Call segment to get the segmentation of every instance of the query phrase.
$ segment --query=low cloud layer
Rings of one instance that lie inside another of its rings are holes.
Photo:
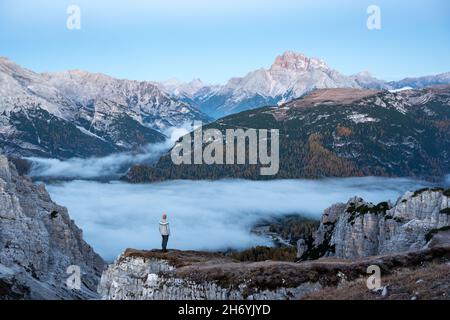
[[[135,164],[147,162],[154,162],[164,153],[168,151],[176,140],[189,132],[189,126],[175,127],[167,129],[164,133],[168,138],[165,142],[148,145],[139,153],[135,153],[127,152],[114,154],[104,157],[76,158],[65,160],[29,157],[27,159],[33,162],[30,176],[34,177],[59,178],[66,178],[73,179],[77,178],[84,179],[92,179],[104,177],[117,177],[123,175],[129,167]]]
[[[39,158],[30,157],[26,158],[33,163],[30,176],[35,177],[60,178],[73,178],[90,179],[104,177],[115,177],[124,174],[131,165],[138,163],[156,161],[159,156],[170,148],[170,144],[166,143],[148,145],[142,152],[137,154],[133,153],[122,153],[114,154],[104,157],[77,158],[73,158],[66,160]]]
[[[240,180],[202,181],[173,181],[143,185],[135,185],[118,182],[102,183],[91,181],[77,181],[48,185],[48,189],[54,201],[68,207],[71,216],[84,231],[85,239],[106,259],[111,260],[128,247],[150,249],[160,247],[160,236],[158,230],[158,222],[162,213],[167,213],[171,226],[172,234],[169,243],[169,248],[207,250],[217,250],[229,248],[244,248],[260,244],[269,244],[267,240],[253,235],[249,232],[251,227],[262,218],[297,213],[307,216],[319,218],[325,208],[336,202],[346,202],[350,197],[357,195],[373,202],[378,202],[390,199],[394,201],[404,192],[422,187],[424,183],[408,179],[368,178],[305,180],[250,181]]]

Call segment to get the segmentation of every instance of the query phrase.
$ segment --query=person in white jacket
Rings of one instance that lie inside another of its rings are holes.
[[[168,240],[170,233],[169,223],[167,220],[167,215],[163,213],[162,218],[159,224],[159,230],[162,237],[162,250],[163,252],[167,252],[167,246]]]

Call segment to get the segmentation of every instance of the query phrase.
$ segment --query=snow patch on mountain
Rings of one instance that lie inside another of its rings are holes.
[[[291,51],[288,51],[277,57],[269,69],[261,68],[251,72],[242,77],[233,77],[223,86],[213,86],[203,85],[201,81],[186,83],[173,80],[159,84],[160,88],[172,95],[188,100],[204,112],[216,117],[245,110],[267,105],[278,105],[299,97],[317,88],[361,88],[368,84],[377,88],[382,86],[382,81],[374,78],[367,73],[363,73],[348,77],[332,69],[321,59],[308,57],[303,54]]]
[[[376,122],[380,121],[380,120],[369,116],[366,114],[353,113],[347,117],[348,119],[353,121],[353,122],[357,123]]]
[[[388,90],[393,93],[404,91],[405,91],[413,89],[412,87],[406,86],[407,87],[403,87],[398,89],[394,89]]]
[[[99,139],[103,141],[104,141],[106,140],[101,137],[91,132],[80,126],[76,126],[79,130],[85,134],[95,138]]]
[[[344,75],[329,67],[323,59],[308,57],[301,53],[287,51],[276,58],[269,69],[262,68],[252,71],[241,77],[233,77],[225,85],[208,85],[197,79],[187,83],[174,79],[157,84],[159,88],[172,96],[188,102],[211,116],[218,118],[233,113],[269,105],[280,105],[297,98],[315,89],[334,88],[354,88],[363,89],[403,91],[409,88],[419,88],[441,84],[450,84],[450,73],[417,78],[408,78],[398,81],[386,81],[378,79],[367,71],[363,71],[349,76]]]
[[[149,143],[164,142],[164,135],[159,132],[171,127],[178,127],[187,122],[200,121],[208,121],[209,117],[187,103],[171,97],[151,82],[118,79],[102,74],[76,70],[54,73],[44,73],[40,74],[24,68],[5,58],[0,58],[0,147],[3,152],[17,156],[31,156],[63,158],[93,156],[102,156],[116,152],[133,151]]]

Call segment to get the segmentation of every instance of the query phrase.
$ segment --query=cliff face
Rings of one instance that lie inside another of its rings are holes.
[[[104,271],[98,290],[103,299],[120,300],[157,300],[164,299],[175,300],[232,299],[236,300],[293,299],[302,299],[312,295],[320,297],[322,293],[345,284],[359,283],[361,292],[368,276],[367,267],[375,264],[381,268],[383,279],[389,277],[391,282],[381,284],[388,285],[403,275],[406,269],[410,278],[414,275],[421,275],[430,270],[442,270],[448,274],[450,253],[450,246],[438,246],[404,254],[390,255],[344,261],[333,258],[324,258],[319,260],[298,263],[269,261],[259,262],[238,262],[219,254],[171,250],[165,254],[155,250],[151,251],[126,250],[117,260]],[[445,285],[444,290],[445,296],[439,291],[433,292],[437,298],[447,297],[450,292],[450,278],[436,273],[436,282],[441,276],[440,283]],[[379,297],[378,293],[365,289],[367,297],[375,299]],[[431,292],[434,288],[428,288]]]
[[[159,300],[163,299],[172,300],[238,300],[247,299],[254,300],[275,299],[298,299],[307,293],[318,290],[322,287],[317,274],[309,273],[299,274],[299,265],[295,263],[277,262],[268,261],[259,263],[239,263],[220,254],[212,253],[185,251],[171,251],[164,253],[157,251],[140,251],[129,249],[111,265],[103,273],[98,290],[103,299],[134,299]]]
[[[409,192],[399,198],[395,205],[385,202],[380,203],[376,205],[366,202],[362,198],[355,197],[349,200],[346,204],[338,203],[325,210],[320,226],[314,236],[312,244],[308,244],[304,241],[298,241],[298,257],[304,259],[312,259],[324,256],[332,256],[349,259],[384,254],[416,250],[426,247],[450,243],[450,217],[449,213],[450,201],[450,190],[436,188],[420,190],[413,192]]]
[[[67,209],[58,205],[52,201],[44,186],[33,184],[28,178],[19,176],[13,164],[5,157],[0,154],[0,299],[74,299],[95,298],[97,284],[105,263],[82,238],[82,232],[69,217]],[[67,267],[73,265],[79,266],[81,271],[81,290],[71,290],[67,287],[66,282],[70,275],[66,273]]]

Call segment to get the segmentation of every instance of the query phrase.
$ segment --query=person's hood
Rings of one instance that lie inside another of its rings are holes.
[[[170,223],[166,220],[161,220],[159,223],[162,225],[166,225]]]

